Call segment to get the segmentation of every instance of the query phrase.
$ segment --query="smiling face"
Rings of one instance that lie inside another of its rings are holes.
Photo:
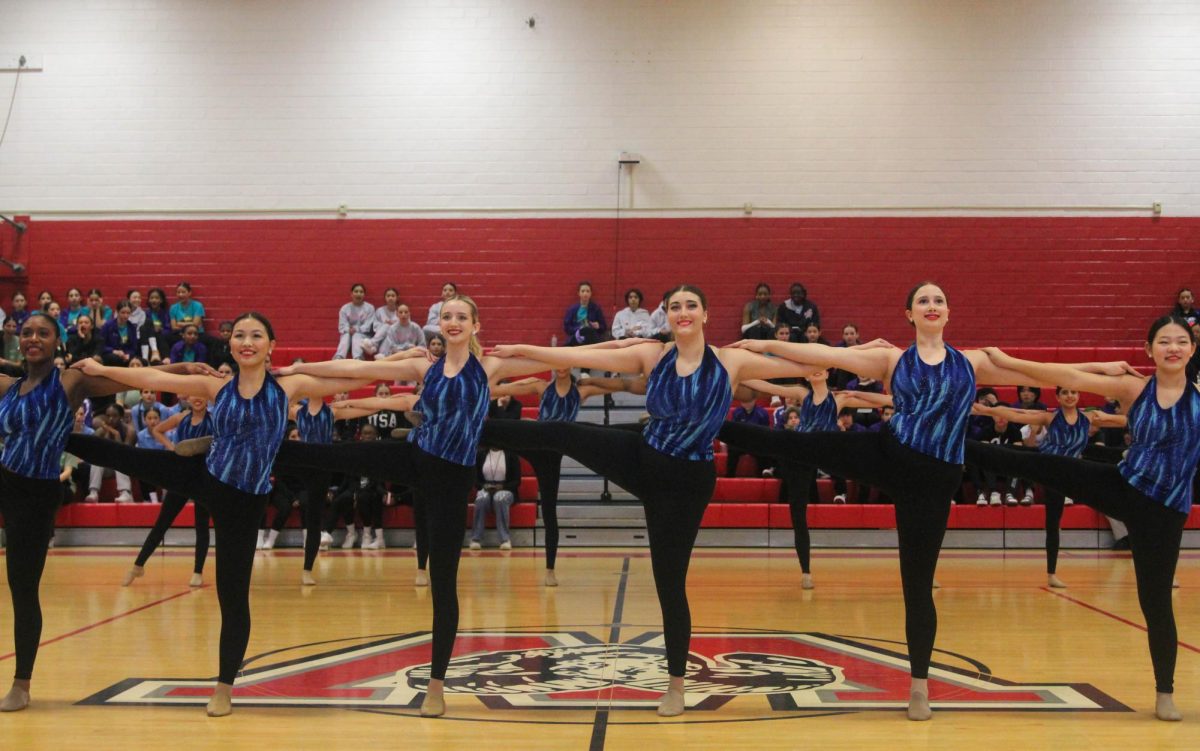
[[[915,290],[910,308],[906,312],[906,316],[918,331],[929,333],[940,333],[948,322],[949,310],[946,296],[940,287],[935,284],[925,284]]]
[[[828,380],[829,374],[829,369],[823,369],[814,372],[808,375],[807,379],[809,382],[814,384],[819,383],[824,383]]]
[[[446,341],[448,349],[468,345],[472,336],[477,333],[479,326],[471,306],[463,300],[455,299],[443,304],[439,321],[440,330]]]
[[[136,290],[129,292],[128,299],[132,307],[141,307],[142,297],[140,292]]]
[[[806,300],[806,291],[802,285],[793,285],[789,291],[790,298],[793,303],[794,304],[798,305],[802,303]]]
[[[1079,392],[1073,389],[1065,388],[1057,390],[1057,399],[1061,407],[1070,408],[1068,409],[1077,407],[1079,400]]]
[[[1157,368],[1165,373],[1176,373],[1186,368],[1188,361],[1196,353],[1196,344],[1189,330],[1176,323],[1170,323],[1161,327],[1146,345],[1147,352],[1153,360]]]
[[[676,338],[703,335],[703,327],[707,320],[707,313],[699,296],[692,292],[685,290],[679,290],[669,297],[667,303],[667,317],[670,328]]]
[[[51,362],[54,356],[55,350],[59,343],[59,332],[58,325],[43,315],[34,315],[25,321],[20,331],[19,348],[26,361],[31,365],[35,365]]]
[[[160,292],[156,290],[149,292],[147,298],[149,306],[156,309],[162,308],[165,304],[165,300]]]
[[[233,355],[241,369],[263,366],[271,354],[274,344],[265,325],[256,319],[247,317],[235,322],[230,342]]]
[[[183,285],[179,285],[176,289],[177,302],[185,306],[191,298],[192,293],[190,289]]]

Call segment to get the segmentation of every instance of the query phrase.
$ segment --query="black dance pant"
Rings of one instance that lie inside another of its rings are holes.
[[[440,680],[444,678],[453,649],[459,618],[457,575],[465,531],[469,496],[475,481],[475,468],[450,462],[425,452],[412,443],[400,441],[351,442],[327,445],[307,444],[290,441],[281,446],[277,461],[280,465],[320,469],[402,484],[413,488],[415,506],[424,508],[417,521],[427,526],[431,594],[433,602],[431,677]]]
[[[304,473],[301,503],[301,511],[305,529],[304,544],[304,570],[311,572],[319,552],[322,527],[322,514],[325,503],[326,494],[330,484],[330,474],[323,472],[312,471]],[[272,523],[272,529],[278,532],[283,529],[291,515],[293,494],[276,492],[272,497],[272,504],[276,510]],[[280,485],[277,480],[276,487],[277,492]]]
[[[1120,474],[1116,465],[1033,452],[1024,452],[968,441],[967,446],[968,461],[997,472],[1028,478],[1125,523],[1128,529],[1140,607],[1146,620],[1150,653],[1158,693],[1172,693],[1178,638],[1172,603],[1172,586],[1187,515],[1170,509],[1133,488]]]
[[[794,544],[803,574],[811,573],[811,542],[807,516],[807,507],[815,498],[817,468],[785,459],[779,461],[777,468],[788,505],[794,533]]]
[[[42,633],[42,615],[39,596],[39,587],[54,527],[55,517],[61,501],[60,485],[57,479],[39,479],[20,476],[0,466],[0,512],[5,524],[7,576],[13,607],[13,627],[15,647],[15,680],[30,680]]]
[[[157,548],[162,544],[166,533],[188,502],[188,497],[173,491],[167,491],[155,523],[145,540],[135,562],[136,566],[143,567]],[[209,548],[209,532],[210,516],[207,508],[198,502],[194,507],[194,524],[195,536],[194,573],[202,574]]]
[[[528,450],[519,453],[531,464],[538,482],[539,499],[545,531],[545,544],[546,568],[551,570],[555,568],[560,535],[557,514],[557,505],[563,455],[555,451],[546,451]]]
[[[894,500],[899,546],[900,569],[906,614],[906,632],[912,678],[927,678],[937,627],[937,617],[932,591],[937,562],[948,519],[951,499],[962,481],[962,467],[918,452],[899,443],[889,431],[871,432],[822,432],[806,433],[777,430],[725,422],[719,438],[760,452],[812,463],[831,473],[881,488]]]
[[[691,619],[686,590],[686,580],[691,554],[704,512],[710,500],[716,481],[715,466],[712,461],[690,461],[669,456],[649,447],[638,432],[578,423],[490,420],[485,423],[482,442],[487,445],[506,447],[521,452],[532,450],[555,450],[573,458],[627,490],[641,500],[645,511],[654,579],[662,612],[669,675],[679,677],[685,676],[691,631]]]
[[[204,456],[183,457],[168,451],[133,448],[117,442],[72,433],[68,441],[68,451],[86,461],[132,475],[191,498],[207,507],[212,517],[216,539],[216,585],[222,620],[219,651],[219,682],[233,684],[244,658],[251,627],[249,593],[259,525],[269,500],[269,494],[254,495],[217,480],[206,469]]]

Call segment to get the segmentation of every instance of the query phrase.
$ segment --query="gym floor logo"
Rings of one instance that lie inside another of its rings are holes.
[[[907,705],[909,681],[907,655],[873,643],[881,640],[814,633],[752,632],[694,634],[687,673],[687,707],[692,710],[717,710],[734,700],[761,702],[762,718],[798,712],[835,713],[901,709]],[[489,710],[538,710],[653,709],[667,687],[662,634],[649,631],[617,645],[603,642],[586,632],[483,632],[460,632],[445,681],[446,693],[475,696]],[[389,712],[418,709],[430,676],[428,631],[410,634],[309,645],[269,653],[249,661],[235,688],[235,703],[242,706],[285,707],[336,707]],[[928,676],[935,710],[1119,712],[1132,710],[1089,684],[1022,684],[995,677],[987,667],[965,656],[940,653],[964,666],[934,663]],[[80,702],[91,705],[202,705],[210,694],[213,679],[197,680],[129,678]]]

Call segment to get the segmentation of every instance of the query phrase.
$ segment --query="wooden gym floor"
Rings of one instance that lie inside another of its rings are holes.
[[[694,555],[689,587],[693,614],[694,706],[680,719],[660,720],[650,710],[666,671],[658,653],[660,620],[645,549],[567,549],[560,554],[558,589],[542,587],[540,550],[464,552],[460,576],[461,624],[446,719],[416,718],[431,609],[427,589],[412,586],[413,551],[333,551],[318,561],[319,587],[299,586],[300,552],[288,549],[258,554],[252,598],[254,628],[233,717],[212,720],[203,715],[204,692],[215,672],[219,620],[210,559],[205,588],[189,590],[190,549],[171,548],[148,563],[146,576],[127,589],[118,585],[135,552],[120,548],[53,549],[41,590],[46,618],[30,710],[0,717],[0,738],[5,749],[385,748],[629,749],[633,748],[872,749],[1055,748],[1195,749],[1200,740],[1200,552],[1184,552],[1175,600],[1181,642],[1175,694],[1186,721],[1170,725],[1152,719],[1153,681],[1128,553],[1064,551],[1058,571],[1070,589],[1046,589],[1042,551],[945,551],[938,572],[940,629],[931,684],[936,717],[929,723],[908,723],[901,713],[907,685],[901,598],[894,550],[818,550],[814,556],[815,591],[801,591],[798,564],[790,550],[702,549]],[[11,669],[11,613],[6,592],[0,611],[0,671],[6,688]]]

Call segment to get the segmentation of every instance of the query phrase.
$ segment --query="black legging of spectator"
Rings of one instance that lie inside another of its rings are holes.
[[[39,587],[61,498],[60,484],[57,479],[41,479],[22,477],[0,466],[0,513],[3,517],[6,535],[7,578],[10,590],[13,610],[13,628],[15,648],[15,680],[30,680],[38,650],[43,623],[39,594]]]
[[[301,517],[304,525],[304,570],[311,572],[319,552],[322,527],[322,518],[329,481],[328,473],[311,471],[304,473],[302,478],[296,478],[302,487],[298,494],[283,490],[281,481],[277,478],[275,491],[272,495],[272,504],[275,510],[271,528],[277,532],[282,531],[290,517],[293,508],[292,502],[295,497],[299,496]]]
[[[73,433],[68,440],[68,451],[86,461],[137,477],[191,498],[207,507],[212,517],[216,536],[216,585],[222,619],[219,650],[219,682],[232,684],[240,669],[249,639],[251,624],[249,593],[258,529],[270,496],[250,494],[217,480],[206,469],[204,456],[183,457],[169,451],[133,448],[117,442]]]
[[[535,451],[520,451],[520,455],[527,460],[533,469],[538,482],[538,492],[545,532],[546,569],[555,569],[560,536],[557,514],[558,493],[561,475],[562,454],[554,451]]]
[[[742,457],[750,454],[756,463],[758,469],[760,470],[770,465],[766,458],[754,452],[748,451],[729,445],[727,456],[725,477],[732,478],[736,476],[738,465]]]
[[[136,566],[143,567],[157,548],[162,544],[166,533],[188,502],[187,496],[169,490],[165,496],[154,525],[148,534],[135,561]],[[209,534],[210,516],[207,508],[203,504],[195,503],[194,508],[194,525],[195,534],[194,573],[202,574],[209,548]]]
[[[638,432],[578,423],[492,420],[485,423],[482,441],[485,445],[506,447],[521,452],[532,450],[558,450],[582,463],[594,472],[605,476],[640,499],[645,511],[654,579],[662,613],[669,675],[679,677],[685,674],[691,631],[691,619],[686,590],[686,579],[692,550],[702,519],[716,483],[715,464],[711,461],[692,461],[671,457],[648,446]]]
[[[1149,646],[1158,693],[1172,693],[1177,651],[1177,632],[1172,603],[1172,589],[1186,515],[1168,508],[1131,487],[1120,474],[1116,465],[1035,452],[1025,452],[967,441],[967,461],[990,469],[1040,483],[1125,523],[1128,528],[1139,601],[1147,626]]]
[[[800,457],[832,473],[881,488],[894,499],[899,546],[900,569],[906,614],[906,633],[912,678],[927,678],[937,627],[937,615],[932,596],[933,580],[949,514],[950,502],[961,483],[962,467],[918,452],[899,443],[889,431],[871,432],[821,432],[807,433],[777,430],[726,422],[720,434],[721,440],[736,443],[754,451],[794,459]]]
[[[425,452],[412,443],[399,441],[353,442],[324,445],[288,441],[281,447],[277,460],[280,465],[306,467],[329,471],[335,470],[413,487],[416,505],[424,505],[423,514],[417,518],[427,527],[430,564],[430,583],[433,606],[431,673],[433,679],[443,679],[452,653],[459,617],[457,590],[457,575],[465,531],[469,496],[475,481],[475,467],[452,463]]]

